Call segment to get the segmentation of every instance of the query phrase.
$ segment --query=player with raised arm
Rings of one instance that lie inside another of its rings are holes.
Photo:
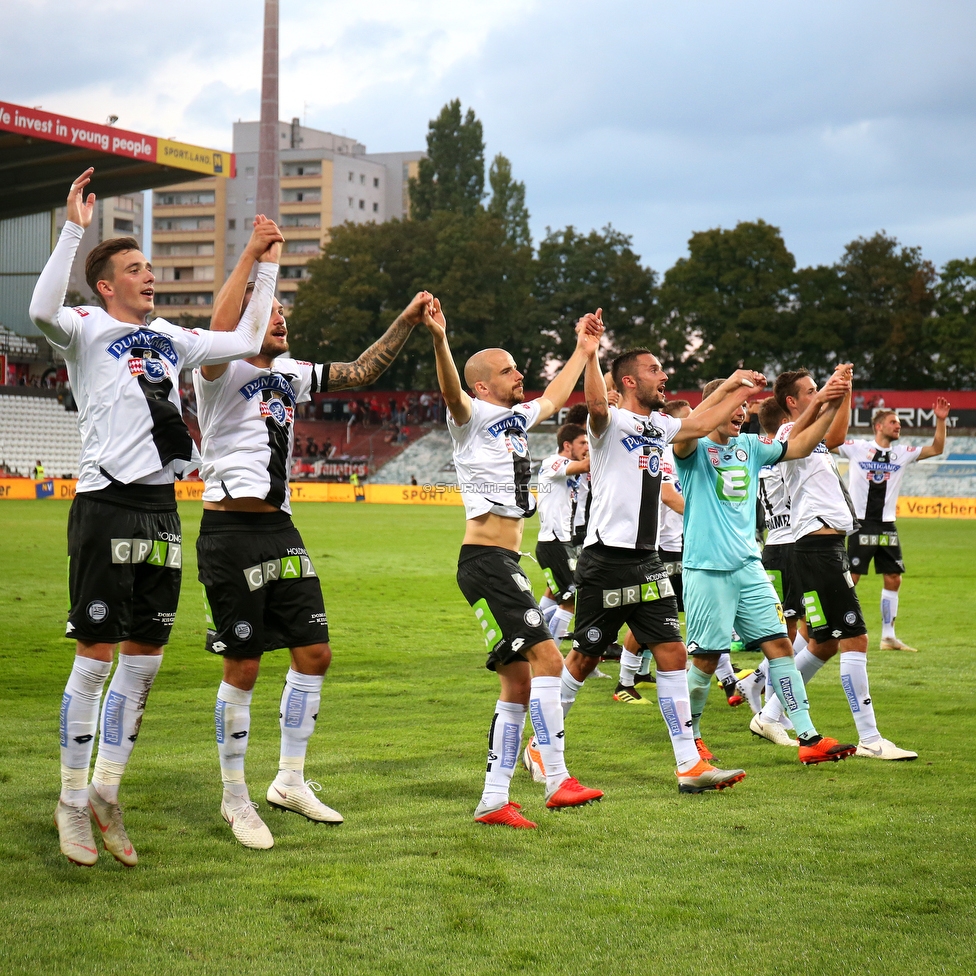
[[[557,432],[558,453],[545,458],[540,465],[539,478],[538,509],[540,524],[535,555],[547,581],[547,590],[539,604],[556,644],[566,637],[575,607],[575,586],[574,577],[577,554],[572,542],[572,521],[575,497],[582,476],[589,473],[589,461],[585,427],[566,423]],[[548,611],[544,602],[548,598],[554,605]]]
[[[945,448],[946,422],[951,407],[947,399],[939,397],[932,408],[937,422],[932,443],[921,447],[897,444],[901,433],[901,424],[896,412],[889,409],[877,410],[873,417],[874,441],[846,440],[835,449],[850,460],[849,484],[851,496],[860,526],[848,539],[848,551],[855,585],[874,560],[875,574],[884,574],[881,601],[882,632],[880,650],[916,651],[896,637],[895,630],[900,586],[905,567],[895,520],[900,487],[906,468],[913,462],[940,455]]]
[[[587,402],[593,500],[588,536],[577,566],[577,616],[573,646],[562,672],[563,709],[568,713],[585,678],[626,623],[637,642],[650,647],[656,663],[658,700],[675,753],[679,791],[696,793],[731,786],[746,776],[743,770],[720,770],[701,760],[694,741],[685,667],[688,655],[680,637],[675,596],[657,550],[662,457],[667,444],[699,438],[726,421],[739,406],[741,388],[764,385],[763,376],[742,369],[683,421],[661,414],[667,375],[656,357],[646,349],[633,349],[614,359],[611,373],[621,398],[618,406],[610,407],[597,351],[594,347],[586,364],[584,387]]]
[[[272,221],[264,225],[253,257],[260,260],[254,301],[235,332],[225,334],[179,328],[161,319],[145,324],[154,309],[153,269],[133,238],[113,238],[96,246],[86,260],[86,280],[99,305],[63,308],[71,266],[85,228],[91,223],[96,196],[83,197],[94,170],[88,169],[72,184],[67,203],[67,219],[57,244],[37,282],[30,306],[31,318],[66,361],[72,391],[78,405],[82,448],[79,477],[68,523],[70,609],[66,636],[77,640],[76,655],[60,710],[61,794],[55,813],[62,853],[73,862],[88,866],[98,860],[89,817],[97,822],[105,848],[127,867],[137,864],[137,855],[125,831],[118,801],[119,784],[138,735],[146,703],[172,628],[180,593],[182,536],[173,482],[193,464],[194,448],[180,410],[179,377],[182,369],[239,359],[259,351],[278,270],[267,249],[282,238]],[[99,702],[119,644],[119,660],[99,717]],[[100,747],[90,786],[88,777],[96,729]]]
[[[703,760],[713,758],[702,741],[699,726],[719,657],[727,652],[733,627],[749,650],[760,649],[768,662],[769,681],[797,731],[800,762],[808,765],[843,759],[855,752],[856,747],[818,734],[811,720],[806,692],[793,660],[793,651],[781,605],[763,567],[756,535],[758,479],[761,467],[808,456],[824,437],[851,385],[846,374],[837,373],[815,397],[819,415],[799,434],[785,443],[740,431],[747,418],[744,394],[740,406],[731,417],[701,440],[687,440],[675,445],[674,456],[683,487],[685,504],[683,570],[688,646],[693,662],[687,675],[695,740]],[[714,380],[702,390],[706,398],[721,387],[723,380]]]
[[[242,845],[260,850],[273,847],[273,837],[249,797],[243,770],[250,735],[250,705],[264,652],[288,646],[291,666],[286,675],[279,711],[281,738],[278,771],[265,796],[270,806],[297,813],[314,822],[341,824],[343,817],[314,796],[320,785],[304,778],[305,755],[319,712],[324,676],[331,662],[328,623],[318,576],[301,535],[292,522],[288,478],[294,441],[295,408],[314,394],[372,384],[391,363],[422,318],[431,295],[421,291],[381,337],[353,363],[312,364],[288,358],[287,328],[280,303],[275,302],[259,354],[226,366],[205,366],[193,374],[202,439],[203,515],[197,546],[199,577],[205,587],[208,606],[207,649],[223,657],[223,679],[218,689],[215,713],[217,744],[223,788],[220,812]],[[245,254],[222,289],[215,307],[214,329],[233,328],[240,314],[252,260]]]
[[[784,477],[791,503],[791,524],[798,584],[803,597],[809,647],[796,655],[796,667],[807,686],[826,661],[840,651],[840,678],[859,736],[856,756],[886,760],[916,760],[917,753],[899,748],[881,735],[877,725],[867,674],[867,631],[854,586],[844,539],[855,529],[854,507],[828,450],[843,443],[849,425],[850,399],[847,395],[824,439],[809,456],[784,463]],[[782,373],[775,382],[773,394],[790,419],[777,433],[777,440],[786,441],[800,435],[818,416],[817,385],[806,369]],[[766,703],[759,717],[764,725],[777,708],[776,700]]]
[[[524,721],[528,712],[546,768],[546,807],[552,809],[582,805],[601,798],[603,792],[582,786],[567,770],[564,752],[563,714],[560,704],[562,657],[544,621],[529,580],[519,566],[524,519],[534,514],[537,503],[529,490],[531,468],[527,432],[560,409],[567,400],[604,330],[594,315],[584,316],[577,326],[577,345],[572,355],[539,399],[524,403],[523,378],[510,354],[499,348],[481,350],[468,360],[463,371],[470,395],[464,391],[447,339],[445,318],[435,298],[424,320],[432,336],[439,384],[448,410],[448,426],[454,441],[454,460],[466,512],[466,529],[459,556],[457,582],[480,624],[488,652],[487,669],[497,672],[502,689],[488,732],[489,748],[484,790],[474,815],[475,822],[523,828],[536,827],[509,798],[511,780],[518,758]]]

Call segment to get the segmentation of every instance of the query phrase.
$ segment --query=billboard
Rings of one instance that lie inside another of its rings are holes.
[[[144,161],[205,174],[229,178],[235,176],[235,162],[233,154],[159,138],[109,126],[96,124],[0,101],[0,130]]]

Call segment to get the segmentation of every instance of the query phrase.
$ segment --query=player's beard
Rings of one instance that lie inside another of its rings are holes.
[[[635,392],[635,397],[637,401],[648,413],[661,410],[666,406],[666,400],[662,394],[656,389],[646,386],[638,386]]]

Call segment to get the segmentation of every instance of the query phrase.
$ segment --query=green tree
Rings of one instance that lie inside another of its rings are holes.
[[[936,271],[931,262],[924,260],[919,247],[902,247],[896,239],[881,231],[869,238],[859,238],[847,245],[838,267],[851,321],[851,335],[849,349],[837,351],[850,356],[855,365],[858,381],[877,388],[914,388],[931,384],[931,317],[936,305]]]
[[[484,195],[484,145],[482,125],[470,107],[462,118],[460,99],[455,99],[443,107],[438,117],[430,121],[427,137],[427,157],[420,160],[417,177],[410,180],[409,187],[412,219],[427,220],[437,211],[459,212],[470,216],[479,208]]]
[[[489,213],[499,218],[505,226],[507,239],[514,247],[531,247],[532,242],[529,225],[529,213],[525,204],[525,183],[513,179],[510,161],[503,154],[498,154],[493,161],[489,173],[489,181],[492,188],[492,196],[487,208]]]
[[[956,259],[948,262],[942,270],[936,289],[936,308],[939,315],[929,321],[930,333],[930,368],[934,385],[952,389],[971,388],[976,382],[976,259]]]
[[[759,220],[739,223],[733,230],[714,229],[693,234],[689,242],[689,257],[679,259],[665,275],[660,291],[658,310],[651,331],[667,368],[673,372],[678,386],[691,385],[718,376],[725,376],[741,366],[764,371],[779,360],[790,339],[790,315],[795,259],[787,249],[778,228]]]
[[[537,331],[551,340],[549,355],[564,360],[575,344],[574,325],[582,315],[602,306],[610,354],[648,342],[648,323],[654,301],[656,278],[654,271],[641,265],[640,258],[631,248],[631,238],[609,226],[583,235],[571,226],[559,231],[550,231],[540,244],[535,266],[533,322]]]
[[[439,210],[427,220],[358,225],[346,224],[336,228],[321,257],[309,262],[310,278],[300,286],[289,322],[295,355],[318,361],[350,361],[379,336],[417,291],[425,289],[440,297],[449,324],[452,348],[460,366],[476,351],[487,346],[502,346],[512,353],[525,375],[528,388],[537,385],[545,364],[548,339],[529,327],[532,257],[530,249],[511,245],[502,221],[479,207],[471,216]],[[379,388],[419,389],[436,387],[436,374],[427,331],[419,326],[403,351],[377,384]]]

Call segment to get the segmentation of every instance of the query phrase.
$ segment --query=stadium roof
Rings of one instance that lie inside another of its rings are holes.
[[[235,175],[235,160],[232,154],[79,120],[0,101],[0,219],[41,212],[63,205],[72,179],[91,165],[96,169],[97,191],[101,198],[211,176],[231,177]]]

